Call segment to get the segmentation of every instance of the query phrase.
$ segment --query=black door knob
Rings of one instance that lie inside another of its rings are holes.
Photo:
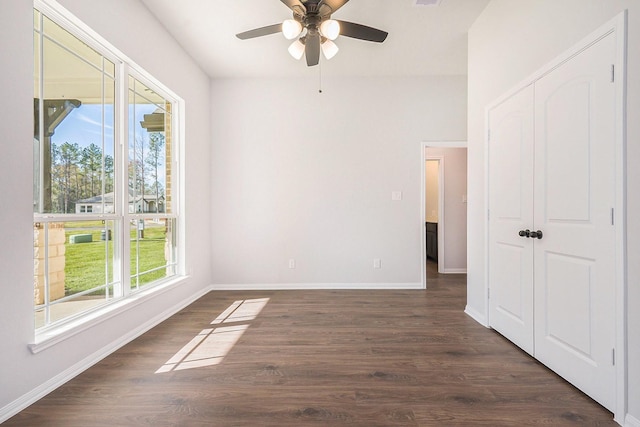
[[[526,237],[526,238],[530,237],[530,233],[531,233],[529,229],[525,230],[520,230],[518,234],[519,234],[520,237]]]
[[[533,238],[542,239],[543,235],[542,231],[538,230],[539,231],[534,231],[530,232],[530,236],[529,237]]]

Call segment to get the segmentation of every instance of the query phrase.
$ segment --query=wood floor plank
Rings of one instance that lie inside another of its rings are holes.
[[[464,314],[466,283],[465,275],[437,275],[431,268],[428,291],[411,290],[385,291],[352,290],[212,292],[116,352],[6,422],[7,426],[339,426],[514,426],[529,425],[560,426],[591,425],[614,426],[613,415],[492,330],[484,328]],[[210,324],[234,302],[270,298],[256,318]],[[198,349],[182,356],[174,356],[192,340],[199,342]],[[166,362],[187,357],[192,365]],[[231,348],[222,358],[217,352],[227,347]],[[203,366],[178,369],[199,364]]]

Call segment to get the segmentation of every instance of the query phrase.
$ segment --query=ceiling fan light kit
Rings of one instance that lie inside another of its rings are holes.
[[[329,60],[335,56],[338,52],[339,50],[338,46],[329,39],[326,39],[321,45],[322,51],[326,59]]]
[[[281,24],[275,24],[243,32],[236,35],[239,39],[244,40],[281,32],[287,40],[298,39],[289,46],[288,51],[296,59],[301,59],[304,54],[308,66],[318,65],[321,50],[327,59],[334,57],[340,49],[333,41],[340,35],[356,39],[380,43],[386,39],[388,33],[378,29],[350,22],[331,19],[331,15],[350,0],[281,0],[293,13],[293,19],[287,19]]]
[[[288,19],[283,22],[282,27],[282,33],[286,39],[291,40],[299,36],[302,32],[303,28],[301,23],[293,19]]]
[[[297,60],[301,59],[305,52],[305,46],[300,39],[298,39],[289,46],[288,51],[292,57],[296,59]]]
[[[320,31],[323,36],[332,41],[336,39],[340,34],[340,25],[338,21],[331,19],[327,19],[321,23],[320,27]]]

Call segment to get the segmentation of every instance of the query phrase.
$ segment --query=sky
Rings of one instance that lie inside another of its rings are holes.
[[[74,109],[57,127],[51,141],[58,146],[66,142],[76,143],[82,148],[86,147],[92,143],[102,147],[102,105],[98,104],[83,104],[78,108]],[[109,106],[105,107],[105,130],[104,141],[105,153],[113,155],[114,136],[113,119],[113,108]],[[144,115],[152,113],[157,107],[151,104],[137,104],[135,107],[135,135],[144,135],[148,132],[140,126],[140,122],[144,120]]]
[[[83,104],[78,108],[74,109],[58,126],[55,130],[55,134],[53,138],[57,144],[66,142],[77,143],[83,147],[93,142],[99,145],[101,140],[102,110],[102,105],[98,104]],[[151,114],[157,107],[152,104],[137,104],[135,109],[136,113],[135,123],[137,132],[144,131],[140,124],[144,118],[144,114]],[[113,122],[113,107],[107,106],[105,110],[105,129],[106,131],[105,140],[112,140],[113,136],[113,126],[108,124]]]
[[[75,109],[58,125],[52,138],[52,142],[59,146],[67,142],[72,144],[77,143],[81,149],[86,147],[93,143],[99,147],[103,147],[102,122],[102,104],[86,103]],[[104,114],[105,129],[104,140],[104,154],[114,157],[114,129],[113,106],[106,105]],[[147,132],[139,123],[144,120],[144,115],[153,113],[157,107],[153,104],[136,104],[134,109],[133,105],[129,106],[135,113],[135,136],[146,136]],[[164,163],[161,168],[160,179],[164,186]]]
[[[58,125],[52,138],[52,142],[59,146],[65,142],[76,143],[83,148],[93,143],[102,147],[102,105],[98,104],[84,104],[75,109]],[[105,149],[105,153],[113,155],[113,126],[107,123],[113,123],[113,108],[107,108],[105,111],[105,134],[104,139]]]

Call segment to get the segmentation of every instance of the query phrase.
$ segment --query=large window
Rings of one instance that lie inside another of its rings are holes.
[[[34,298],[36,330],[41,330],[81,316],[88,312],[163,281],[177,274],[178,189],[174,154],[177,148],[175,136],[177,98],[148,76],[71,24],[44,5],[37,4],[34,13]]]

